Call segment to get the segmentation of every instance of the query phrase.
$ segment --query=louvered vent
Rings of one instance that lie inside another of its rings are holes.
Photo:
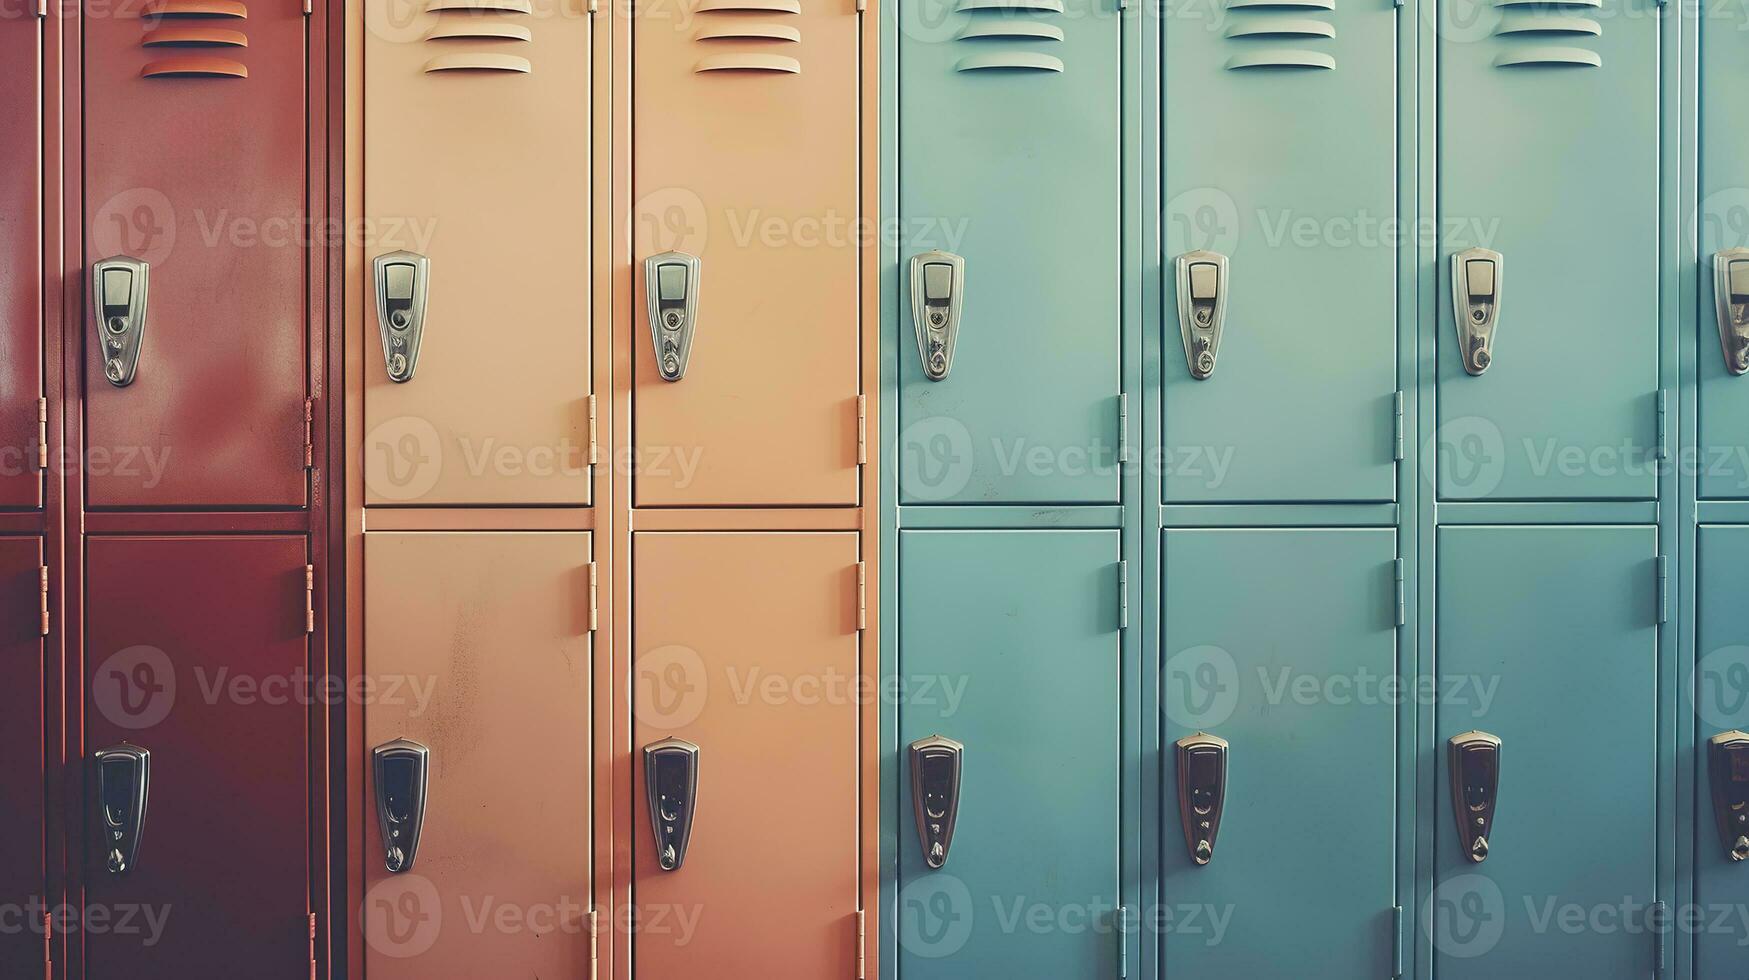
[[[1227,7],[1230,14],[1224,36],[1234,42],[1235,53],[1223,65],[1227,70],[1330,70],[1336,67],[1335,57],[1319,47],[1335,35],[1334,25],[1325,19],[1334,7],[1334,0],[1229,0]]]
[[[1496,6],[1502,8],[1494,36],[1500,39],[1501,50],[1493,62],[1496,67],[1601,67],[1601,56],[1589,48],[1580,46],[1589,38],[1602,36],[1600,21],[1582,14],[1588,9],[1601,7],[1601,0],[1496,0]]]
[[[799,60],[783,53],[786,45],[799,44],[802,36],[797,28],[781,23],[782,16],[800,14],[799,0],[706,0],[698,9],[703,24],[693,38],[706,54],[694,64],[695,73],[715,72],[797,74],[801,69]],[[718,50],[733,41],[750,46],[750,50],[730,52]]]
[[[238,0],[150,0],[142,9],[144,32],[140,45],[148,52],[149,59],[139,73],[144,78],[200,77],[223,78],[248,78],[247,66],[235,58],[248,46],[248,37],[240,28],[247,17],[246,5]]]
[[[436,53],[423,65],[425,73],[460,72],[528,73],[533,69],[528,58],[516,53],[517,46],[532,42],[532,30],[524,21],[533,13],[529,0],[428,0],[426,10],[437,17],[436,23],[426,35],[425,41]]]
[[[959,0],[954,10],[968,15],[967,24],[955,38],[970,52],[956,62],[956,71],[1031,71],[1062,72],[1065,66],[1061,59],[1045,52],[1050,44],[1064,40],[1063,28],[1041,19],[1048,15],[1062,15],[1065,9],[1061,0]],[[1043,49],[1015,47],[1016,43],[1042,45]]]

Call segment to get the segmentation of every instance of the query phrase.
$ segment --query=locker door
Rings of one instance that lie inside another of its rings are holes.
[[[933,249],[964,257],[963,308],[950,370],[941,382],[927,379],[919,353],[909,284],[900,287],[898,319],[901,496],[906,503],[1114,503],[1120,498],[1117,468],[1121,382],[1121,23],[1115,0],[1029,0],[1013,4],[966,0],[908,0],[899,6],[898,225],[901,264]]]
[[[41,84],[40,19],[18,15],[0,18],[0,64],[6,65],[4,84],[0,84],[0,132],[10,134],[0,147],[0,164],[9,176],[0,190],[0,508],[33,508],[41,505],[42,479],[38,456],[38,410],[43,391],[42,334],[42,190],[39,134],[42,130],[40,110]]]
[[[0,538],[0,693],[0,776],[0,784],[8,788],[0,797],[0,825],[8,829],[0,838],[0,895],[12,910],[7,929],[0,932],[0,975],[22,977],[42,974],[43,949],[41,917],[45,913],[44,812],[44,647],[41,612],[37,598],[43,558],[42,542],[36,538]]]
[[[1443,8],[1439,47],[1439,225],[1438,278],[1439,491],[1441,498],[1502,500],[1652,498],[1656,493],[1659,362],[1658,277],[1660,26],[1654,0],[1599,0],[1599,7],[1451,0]],[[1490,361],[1481,375],[1468,374],[1454,318],[1451,258],[1476,246],[1502,256],[1495,290],[1473,281],[1465,309],[1496,325]]]
[[[93,538],[87,541],[84,773],[86,808],[82,821],[87,908],[115,914],[118,920],[85,929],[86,977],[167,980],[231,975],[244,962],[252,976],[273,980],[307,979],[309,968],[308,665],[304,589],[307,549],[300,536]],[[110,871],[105,799],[127,800],[131,779],[101,775],[95,752],[127,745],[150,752],[144,824],[130,818],[118,824],[138,846],[121,872]],[[138,914],[124,929],[118,917],[131,908]]]
[[[360,815],[367,822],[364,872],[366,972],[371,979],[432,980],[499,976],[588,977],[592,896],[591,696],[592,654],[589,614],[591,535],[578,532],[377,532],[366,535],[365,672],[380,692],[366,707],[366,751],[406,738],[428,751],[425,815],[411,866],[395,874],[387,870],[377,805],[396,785],[376,783],[371,757],[358,761],[374,776]],[[470,928],[483,914],[491,928]]]
[[[730,980],[778,977],[847,977],[856,975],[859,821],[858,701],[844,686],[861,675],[855,605],[857,535],[850,533],[640,533],[634,535],[632,893],[634,977],[646,980],[708,975]],[[646,750],[672,738],[698,747],[694,821],[677,869],[663,870],[647,799]]]
[[[1386,683],[1398,675],[1392,529],[1173,530],[1164,533],[1164,626],[1163,893],[1168,909],[1232,910],[1217,936],[1215,922],[1189,920],[1165,939],[1165,971],[1172,976],[1199,978],[1289,976],[1311,980],[1391,975],[1398,698]],[[1194,862],[1184,832],[1175,741],[1203,731],[1228,741],[1229,773],[1211,859],[1200,867]]]
[[[294,507],[304,505],[307,297],[305,17],[299,0],[159,0],[141,5],[123,4],[83,22],[85,258],[79,289],[88,293],[94,263],[121,254],[150,263],[144,329],[133,383],[118,388],[107,379],[108,337],[99,338],[98,311],[87,308],[76,328],[84,343],[88,498],[93,507],[176,506]]]
[[[897,755],[900,795],[895,828],[899,842],[898,976],[903,980],[1003,977],[1100,978],[1115,976],[1118,943],[1113,920],[1120,895],[1121,655],[1117,597],[1119,534],[1109,530],[909,531],[901,534],[900,741]],[[964,745],[957,817],[944,865],[931,869],[919,834],[908,745],[938,735]],[[1042,909],[1061,927],[1034,929],[1014,927]]]
[[[644,506],[856,504],[860,304],[860,19],[854,0],[712,0],[683,6],[645,0],[634,7],[633,60],[634,321],[635,503]],[[647,303],[645,259],[671,250],[701,259],[692,349],[681,380],[667,382],[658,372]]]
[[[1167,502],[1246,501],[1380,501],[1394,498],[1396,355],[1396,11],[1390,0],[1366,0],[1328,10],[1232,4],[1219,31],[1196,19],[1166,17],[1164,68],[1165,291],[1162,360],[1167,454],[1162,465]],[[1229,260],[1225,313],[1213,373],[1198,381],[1186,357],[1176,278],[1176,258],[1194,250],[1216,251]]]
[[[1728,977],[1749,972],[1749,925],[1734,911],[1749,908],[1749,867],[1734,859],[1717,823],[1715,806],[1736,796],[1715,794],[1710,782],[1717,776],[1733,791],[1742,776],[1727,765],[1715,769],[1707,741],[1725,732],[1749,730],[1749,685],[1743,680],[1749,665],[1749,624],[1741,614],[1740,584],[1749,573],[1749,527],[1702,526],[1699,531],[1698,576],[1698,671],[1692,694],[1698,720],[1695,787],[1696,904],[1708,913],[1708,923],[1696,936],[1695,977]]]
[[[1715,261],[1722,250],[1749,248],[1749,137],[1742,126],[1740,106],[1733,97],[1749,79],[1749,37],[1744,36],[1729,7],[1703,5],[1697,12],[1700,22],[1699,147],[1699,224],[1693,231],[1698,241],[1699,308],[1696,369],[1699,404],[1698,469],[1699,495],[1710,498],[1741,498],[1749,496],[1749,378],[1732,372],[1743,360],[1727,367],[1724,344],[1728,340],[1734,353],[1741,332],[1729,329],[1721,335]],[[1737,317],[1742,318],[1743,306],[1737,303]]]
[[[1475,526],[1442,528],[1438,533],[1436,763],[1434,891],[1421,928],[1432,928],[1436,975],[1446,980],[1543,975],[1554,962],[1568,975],[1592,978],[1643,978],[1650,972],[1654,944],[1645,919],[1654,900],[1656,855],[1658,668],[1655,528],[1647,526]],[[1501,739],[1495,809],[1485,860],[1476,864],[1455,831],[1447,739],[1478,729]]]
[[[368,503],[440,504],[588,504],[591,440],[591,30],[588,0],[544,0],[533,5],[513,0],[425,5],[369,0],[365,38],[364,204],[371,231],[370,259],[405,249],[428,258],[427,304],[408,381],[391,380],[371,265],[364,269],[367,296],[366,453]]]

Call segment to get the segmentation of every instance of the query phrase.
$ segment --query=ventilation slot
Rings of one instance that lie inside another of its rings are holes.
[[[518,75],[530,73],[533,67],[526,57],[508,52],[518,45],[532,42],[532,29],[516,19],[533,13],[529,0],[427,0],[425,11],[437,15],[437,23],[425,36],[425,42],[434,46],[435,55],[423,65],[426,74],[458,73],[464,75],[477,73]],[[459,42],[483,42],[484,47],[463,51],[455,50]]]
[[[236,61],[212,56],[192,55],[159,59],[144,66],[141,71],[141,77],[151,78],[172,77],[223,77],[248,78],[247,67]]]
[[[139,44],[153,56],[140,70],[141,78],[248,78],[247,66],[233,59],[210,54],[181,53],[176,49],[248,48],[248,36],[233,26],[247,18],[247,6],[237,0],[149,0],[141,10],[147,26]]]
[[[518,56],[484,53],[441,55],[428,61],[423,70],[427,73],[449,72],[453,71],[466,72],[478,71],[482,72],[529,73],[531,69],[530,62],[525,58]]]
[[[796,58],[772,53],[748,52],[719,53],[724,42],[748,42],[770,51],[770,45],[800,44],[802,36],[800,30],[789,25],[750,19],[745,15],[800,14],[799,0],[704,0],[698,12],[714,15],[706,18],[693,39],[708,51],[693,67],[695,73],[788,75],[801,73],[801,64]]]
[[[708,28],[700,31],[694,38],[699,41],[745,39],[743,40],[772,40],[790,42],[799,42],[801,38],[799,30],[788,26],[772,24],[746,24],[722,27]]]
[[[247,35],[239,31],[192,25],[169,25],[155,28],[147,32],[140,43],[145,47],[248,47]]]
[[[957,39],[964,40],[987,38],[1003,38],[1021,40],[1041,40],[1061,41],[1065,38],[1062,29],[1052,25],[1028,21],[1005,19],[998,23],[975,23],[965,28],[957,35]]]
[[[798,74],[801,69],[799,62],[793,58],[771,55],[749,54],[728,54],[704,58],[696,64],[694,70],[699,73],[719,71]]]
[[[429,0],[425,10],[434,13],[472,13],[491,14],[495,13],[528,14],[532,12],[530,3],[525,0]]]
[[[1498,36],[1525,34],[1544,34],[1601,36],[1601,26],[1598,21],[1582,17],[1554,15],[1541,16],[1530,14],[1510,13],[1503,16],[1501,23],[1494,33]]]
[[[1292,11],[1319,10],[1334,10],[1334,0],[1228,0],[1227,9],[1261,11],[1277,10]]]
[[[242,19],[248,17],[245,4],[236,0],[151,0],[142,7],[142,16],[149,18],[216,17]]]
[[[1062,61],[1056,57],[1027,52],[1012,52],[997,54],[975,55],[961,59],[956,65],[956,71],[962,72],[975,71],[1004,70],[1062,72],[1064,68]]]
[[[800,6],[798,0],[707,0],[698,8],[700,12],[715,13],[749,12],[762,13],[779,13],[800,14]]]
[[[1336,35],[1332,24],[1312,19],[1250,19],[1245,22],[1229,27],[1224,34],[1229,38],[1253,37],[1258,38],[1321,37],[1332,38]]]
[[[967,54],[955,63],[955,72],[1040,72],[1054,74],[1065,71],[1064,61],[1031,45],[1053,45],[1065,40],[1064,28],[1039,19],[1040,15],[1065,13],[1063,0],[957,0],[954,11],[966,15],[966,22],[954,39],[966,45]]]
[[[1335,59],[1330,55],[1319,52],[1303,50],[1282,50],[1233,56],[1224,65],[1229,70],[1284,69],[1334,69],[1336,65]]]
[[[1337,63],[1331,54],[1292,45],[1335,38],[1334,24],[1316,17],[1303,16],[1310,10],[1333,10],[1333,0],[1229,0],[1228,8],[1233,14],[1224,33],[1237,52],[1223,64],[1227,70],[1305,69],[1333,70]]]
[[[1537,37],[1561,36],[1571,38],[1600,37],[1603,31],[1599,20],[1569,12],[1597,6],[1601,0],[1496,0],[1496,5],[1503,9],[1494,34],[1501,49],[1492,63],[1499,68],[1539,67],[1601,67],[1601,56],[1588,48],[1538,43]]]
[[[427,34],[426,40],[440,41],[447,40],[506,40],[527,42],[532,40],[532,33],[529,28],[519,25],[486,22],[488,23],[441,23]],[[469,21],[479,20],[470,16]]]
[[[1575,47],[1535,46],[1522,48],[1498,56],[1493,63],[1497,67],[1531,67],[1538,66],[1561,67],[1602,67],[1601,56],[1589,50]]]

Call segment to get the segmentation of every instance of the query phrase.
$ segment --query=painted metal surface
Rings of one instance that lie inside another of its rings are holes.
[[[1205,380],[1194,380],[1181,342],[1175,277],[1164,275],[1162,373],[1165,448],[1159,473],[1166,503],[1380,501],[1395,497],[1396,275],[1403,225],[1398,214],[1396,9],[1390,0],[1333,6],[1231,4],[1210,22],[1193,7],[1163,20],[1163,260],[1194,250],[1215,250],[1231,260],[1219,369]],[[1315,55],[1321,66],[1300,64]]]
[[[308,785],[309,671],[303,588],[308,551],[302,536],[91,537],[86,543],[85,752],[70,767],[86,781],[87,812],[72,821],[83,863],[87,914],[110,917],[82,928],[86,976],[92,978],[226,976],[246,961],[252,975],[278,980],[306,980],[310,969]],[[123,874],[108,872],[91,753],[125,743],[151,752],[149,800],[137,862]],[[119,928],[122,914],[131,914],[132,929]]]
[[[1648,924],[1657,884],[1659,755],[1656,728],[1659,711],[1657,529],[1650,526],[1473,526],[1438,530],[1436,747],[1438,792],[1434,815],[1434,881],[1420,927],[1431,930],[1435,975],[1445,979],[1543,975],[1551,962],[1573,976],[1641,979],[1651,970],[1655,940]],[[1476,729],[1502,740],[1498,798],[1486,860],[1476,864],[1461,846],[1453,822],[1446,740]]]
[[[633,282],[632,447],[635,506],[854,505],[859,501],[857,413],[861,366],[860,244],[867,234],[860,194],[860,19],[855,0],[713,0],[693,8],[644,1],[632,10],[632,186]],[[645,259],[672,250],[701,258],[693,339],[684,379],[669,382],[659,373],[648,318],[643,269]]]
[[[1443,500],[1648,499],[1657,495],[1660,339],[1659,274],[1661,23],[1654,0],[1602,0],[1599,7],[1560,9],[1456,0],[1441,5],[1438,47],[1438,300],[1437,348],[1439,495]],[[1450,256],[1476,245],[1502,254],[1494,356],[1484,375],[1470,376],[1463,367],[1454,326]]]
[[[415,376],[403,384],[389,379],[372,296],[367,308],[364,398],[367,503],[438,505],[586,504],[590,501],[592,264],[591,150],[592,26],[588,0],[570,0],[474,9],[470,4],[411,6],[387,0],[370,0],[365,11],[363,94],[363,208],[370,236],[366,259],[403,249],[430,259],[429,302]],[[492,59],[519,59],[524,71]]]
[[[1010,504],[1081,504],[1118,502],[1122,372],[1121,19],[1116,0],[1077,0],[1004,4],[947,0],[902,0],[897,7],[897,212],[893,221],[901,263],[936,248],[965,258],[963,306],[951,372],[943,381],[928,380],[917,348],[908,297],[901,295],[892,329],[897,337],[899,503]]]
[[[1697,12],[1701,66],[1698,93],[1698,214],[1692,231],[1699,251],[1695,256],[1699,287],[1694,383],[1698,397],[1698,435],[1695,442],[1699,497],[1728,499],[1749,497],[1749,422],[1749,377],[1733,374],[1727,367],[1720,338],[1713,266],[1714,257],[1720,250],[1749,247],[1749,146],[1740,123],[1740,107],[1733,98],[1749,80],[1749,63],[1743,56],[1748,40],[1740,29],[1740,19],[1728,8],[1702,6]]]
[[[633,535],[632,798],[629,802],[632,861],[632,977],[655,980],[706,973],[723,978],[853,977],[857,968],[860,825],[857,679],[862,674],[856,609],[857,534],[829,532],[640,532]],[[646,747],[673,737],[699,746],[696,811],[683,865],[663,871],[654,845],[642,758]]]
[[[37,20],[21,16],[0,17],[0,65],[4,65],[5,84],[0,86],[0,131],[9,134],[0,150],[0,160],[9,176],[0,189],[0,508],[34,508],[42,505],[42,478],[39,466],[38,401],[43,394],[42,267],[41,89],[41,28]]]
[[[13,910],[13,927],[0,934],[0,975],[24,977],[41,974],[43,953],[42,916],[47,913],[45,867],[44,640],[37,594],[44,553],[40,538],[0,538],[0,693],[0,766],[0,783],[9,788],[0,798],[0,825],[7,829],[0,837],[0,894]]]
[[[1163,759],[1162,901],[1183,927],[1164,936],[1163,972],[1170,977],[1390,977],[1396,861],[1397,692],[1395,533],[1391,528],[1170,529],[1163,535],[1162,628],[1164,743],[1203,731],[1228,740],[1230,772],[1217,845],[1207,865],[1194,864],[1183,835],[1172,758]],[[1318,955],[1306,956],[1307,943],[1316,941]]]
[[[1698,724],[1695,763],[1695,897],[1698,908],[1709,911],[1707,927],[1695,933],[1695,977],[1726,977],[1749,970],[1749,923],[1730,911],[1749,907],[1749,865],[1732,859],[1716,829],[1706,741],[1722,732],[1749,729],[1749,625],[1742,616],[1738,585],[1749,572],[1749,526],[1702,526],[1698,531],[1696,632],[1698,661],[1692,700]]]
[[[365,676],[380,694],[365,707],[365,751],[403,737],[428,748],[430,775],[422,834],[412,868],[397,874],[386,870],[372,786],[360,807],[368,828],[363,855],[365,967],[369,978],[452,978],[498,976],[588,976],[592,946],[589,913],[594,904],[591,834],[592,642],[590,611],[592,536],[587,532],[372,532],[365,535]]]
[[[898,748],[938,734],[964,744],[963,779],[953,845],[943,868],[930,869],[920,848],[908,775],[902,773],[895,807],[885,816],[898,847],[897,976],[906,980],[976,976],[1113,977],[1120,957],[1120,741],[1128,718],[1123,707],[1119,609],[1119,532],[1112,530],[902,531],[899,536],[900,601]],[[906,766],[903,754],[885,759],[888,766]]]

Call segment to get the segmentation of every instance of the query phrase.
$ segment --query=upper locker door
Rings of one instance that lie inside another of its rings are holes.
[[[1118,562],[1120,538],[1116,530],[952,531],[903,531],[900,540],[900,706],[898,755],[886,762],[898,772],[898,811],[890,816],[898,845],[898,980],[961,980],[968,977],[1048,977],[1060,980],[1098,980],[1118,976],[1114,908],[1121,903],[1121,744],[1124,725]],[[927,756],[914,762],[911,746],[939,737],[958,744],[960,778],[938,795]],[[929,800],[926,820],[951,819],[951,834],[938,861],[930,858],[939,835],[919,833],[918,778]],[[1015,928],[1043,908],[1075,928]]]
[[[591,17],[588,0],[369,0],[365,11],[364,204],[369,236],[366,282],[365,456],[367,501],[372,504],[502,505],[590,503],[592,451]],[[408,290],[423,291],[419,309],[404,309]],[[394,261],[398,251],[428,260],[422,265]]]
[[[858,535],[832,532],[692,533],[641,532],[633,536],[632,790],[631,815],[633,975],[639,980],[709,976],[726,980],[854,977],[857,969],[860,821],[859,776],[860,657],[856,602]],[[668,818],[653,826],[652,805]]]
[[[87,501],[94,507],[297,507],[306,503],[305,436],[309,244],[306,203],[306,20],[299,0],[152,0],[120,5],[83,21],[85,260],[79,288],[87,296],[78,331],[84,350]],[[123,256],[147,264],[131,292],[120,269],[107,296],[94,297],[91,281],[100,261]]]
[[[592,886],[592,746],[591,535],[583,532],[373,532],[366,535],[365,676],[379,694],[365,707],[366,797],[354,817],[365,821],[363,929],[368,980],[507,977],[586,977],[590,975]],[[398,818],[415,787],[425,809],[419,827],[403,824],[418,839],[408,862],[391,872],[381,814]],[[470,916],[515,914],[514,927],[469,928]],[[419,781],[406,753],[424,753],[424,779]]]
[[[1231,0],[1218,28],[1189,15],[1164,18],[1164,274],[1163,278],[1164,498],[1168,503],[1220,501],[1385,501],[1394,498],[1397,255],[1396,12],[1391,0],[1302,1],[1268,4]],[[1180,293],[1177,265],[1196,266],[1192,251],[1211,251],[1227,260],[1226,278],[1215,283],[1219,338],[1209,349],[1211,371],[1192,367],[1204,328],[1195,322],[1201,287]]]
[[[633,23],[633,316],[634,504],[641,506],[850,505],[858,503],[858,420],[860,383],[861,91],[860,17],[854,0],[708,0],[674,3],[640,0]],[[690,275],[670,263],[667,282],[650,283],[648,259],[664,253],[699,260]],[[676,313],[675,329],[661,328],[663,356],[659,365],[647,302],[652,290],[663,291],[657,314]]]
[[[903,503],[1042,504],[1116,503],[1119,499],[1118,464],[1122,383],[1121,20],[1115,0],[905,0],[900,4],[898,146],[899,314],[893,328],[899,357],[900,492]],[[933,381],[917,334],[916,307],[929,305],[930,284],[911,270],[918,256],[936,250],[963,258],[963,269],[943,291],[957,307],[959,322],[941,365],[947,376]]]
[[[1699,223],[1690,237],[1698,242],[1699,305],[1696,369],[1699,409],[1697,469],[1700,496],[1708,498],[1749,498],[1749,375],[1749,259],[1749,212],[1749,130],[1743,124],[1741,103],[1735,98],[1749,83],[1749,37],[1741,29],[1741,19],[1729,5],[1703,4],[1698,11],[1700,36],[1699,129]]]
[[[11,135],[0,143],[0,165],[9,176],[0,188],[0,508],[35,508],[42,504],[42,438],[38,424],[43,405],[42,257],[41,58],[41,19],[22,15],[22,8],[0,19],[0,65],[4,65],[4,83],[0,85],[0,131]]]
[[[1441,499],[1650,499],[1656,495],[1659,411],[1659,181],[1660,15],[1653,0],[1444,0],[1439,35],[1438,457]],[[1459,301],[1474,327],[1460,336],[1454,306]],[[1454,281],[1453,258],[1458,258],[1464,281]]]
[[[44,636],[47,620],[37,601],[43,568],[43,550],[40,538],[0,538],[0,693],[0,784],[8,788],[0,797],[0,825],[8,829],[0,838],[0,895],[16,915],[8,928],[0,932],[0,975],[11,977],[40,976],[43,970],[43,941],[40,919],[28,920],[34,898],[42,906],[45,896],[44,719]],[[38,918],[47,909],[35,908]]]
[[[261,980],[308,980],[310,953],[308,742],[312,666],[308,659],[305,538],[278,535],[217,537],[92,537],[87,542],[84,756],[79,763],[86,807],[74,824],[81,838],[86,906],[93,914],[137,909],[136,929],[102,928],[93,919],[83,936],[88,980],[178,980],[235,975],[240,964]]]
[[[1162,688],[1164,703],[1163,900],[1168,907],[1233,911],[1220,936],[1168,935],[1164,947],[1166,975],[1201,978],[1272,977],[1325,980],[1392,976],[1390,922],[1394,900],[1399,699],[1392,698],[1388,680],[1397,677],[1395,535],[1390,528],[1171,530],[1164,537]],[[1202,732],[1224,740],[1229,758],[1208,860],[1197,863],[1198,767],[1174,743]]]
[[[1657,531],[1651,526],[1468,526],[1438,531],[1436,732],[1433,894],[1421,911],[1423,930],[1431,929],[1435,975],[1443,980],[1544,976],[1557,963],[1563,975],[1601,980],[1641,980],[1654,971],[1654,936],[1647,924],[1656,889],[1657,849],[1659,691]],[[1498,738],[1493,764],[1485,752],[1463,755],[1464,821],[1485,820],[1479,848],[1453,812],[1452,737]],[[1572,928],[1577,913],[1588,926]]]

